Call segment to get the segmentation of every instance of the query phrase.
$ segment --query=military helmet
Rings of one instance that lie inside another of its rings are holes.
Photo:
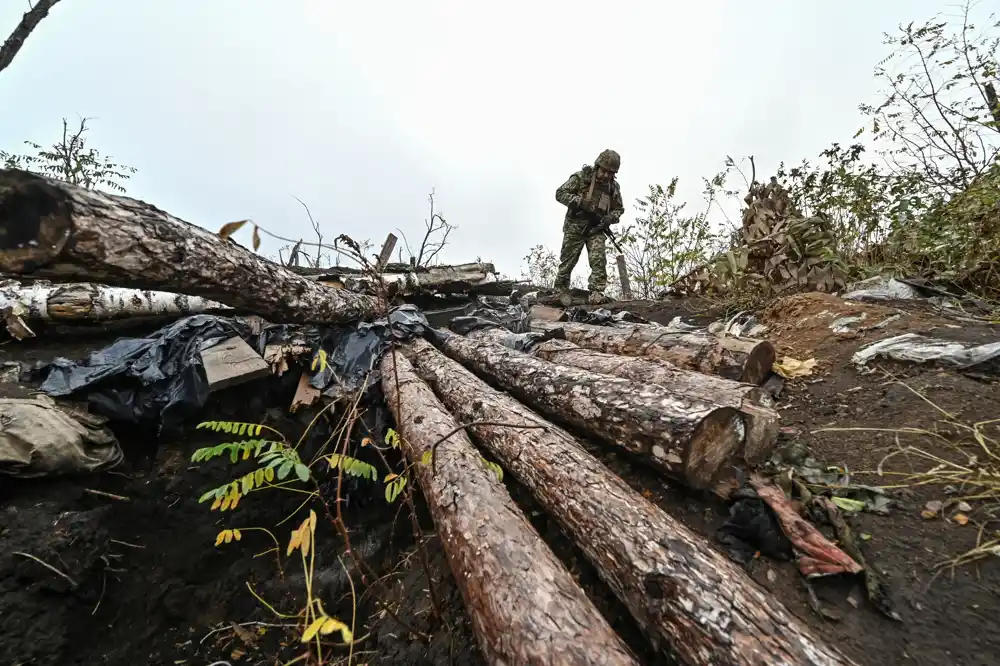
[[[613,150],[607,149],[602,151],[595,162],[596,166],[601,167],[615,173],[619,171],[621,160],[619,153]]]

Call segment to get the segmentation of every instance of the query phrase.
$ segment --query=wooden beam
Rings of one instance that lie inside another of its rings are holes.
[[[201,352],[201,355],[209,385],[209,393],[267,376],[271,374],[270,366],[239,336],[235,336]]]
[[[625,300],[632,300],[633,297],[629,280],[624,256],[621,254],[617,254],[616,261],[621,285],[622,299]]]
[[[381,249],[375,269],[379,272],[382,272],[390,260],[398,239],[393,233],[389,233]]]

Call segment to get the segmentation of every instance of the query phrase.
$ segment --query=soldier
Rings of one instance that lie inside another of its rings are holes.
[[[564,306],[571,304],[569,292],[571,274],[580,257],[582,250],[586,245],[591,271],[588,287],[591,292],[589,302],[595,304],[605,301],[604,292],[607,283],[605,233],[610,226],[619,222],[624,209],[620,188],[614,177],[620,167],[620,155],[612,150],[604,150],[598,157],[593,166],[585,165],[556,190],[556,201],[568,207],[564,220],[560,264],[554,285]]]

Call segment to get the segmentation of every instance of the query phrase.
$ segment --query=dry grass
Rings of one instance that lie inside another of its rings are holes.
[[[890,382],[907,388],[942,416],[936,422],[944,428],[934,429],[911,427],[889,428],[823,428],[813,432],[870,432],[893,433],[898,448],[882,458],[875,470],[856,472],[881,478],[894,477],[894,483],[877,486],[886,490],[932,486],[939,487],[951,495],[940,510],[941,515],[960,503],[976,503],[972,512],[983,517],[975,523],[978,527],[976,546],[961,554],[933,565],[938,573],[1000,554],[1000,530],[995,526],[1000,520],[1000,418],[968,424],[942,408],[915,389],[902,381],[894,380]],[[886,469],[887,463],[898,457],[906,458],[912,471],[891,471]],[[920,437],[928,443],[923,446],[902,444],[903,437]]]

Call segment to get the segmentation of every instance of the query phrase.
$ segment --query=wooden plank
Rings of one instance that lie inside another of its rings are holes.
[[[310,380],[307,374],[303,372],[300,377],[295,394],[289,408],[289,413],[295,413],[299,407],[310,407],[321,395],[320,390],[312,386],[309,382]]]
[[[398,239],[393,233],[389,233],[381,249],[376,266],[376,270],[379,272],[383,271],[385,267],[388,263],[395,248]]]
[[[529,310],[529,318],[532,320],[554,322],[558,322],[564,313],[564,310],[544,305],[534,304]]]
[[[632,300],[633,297],[628,276],[624,255],[618,254],[616,258],[621,287],[622,296],[622,300]]]
[[[201,352],[201,356],[208,381],[210,393],[272,374],[270,367],[240,336],[235,336]]]

